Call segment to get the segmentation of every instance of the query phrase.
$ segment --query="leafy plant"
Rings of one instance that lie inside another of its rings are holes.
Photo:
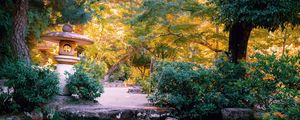
[[[182,119],[193,119],[200,118],[207,114],[215,112],[218,107],[217,101],[222,99],[222,94],[214,91],[213,87],[213,71],[209,69],[202,68],[201,66],[190,63],[186,63],[176,62],[171,63],[161,63],[157,65],[157,71],[155,76],[154,74],[154,79],[156,83],[155,91],[149,99],[154,102],[158,105],[171,107],[175,111],[171,112],[176,116]]]
[[[75,70],[75,72],[74,74],[66,73],[68,76],[68,82],[66,86],[70,93],[73,94],[78,95],[80,99],[87,100],[93,100],[97,97],[100,97],[103,92],[103,88],[99,81],[98,81],[93,78],[87,73],[85,72],[83,66],[80,64],[78,64],[74,66]]]
[[[300,119],[300,99],[300,94],[297,90],[281,87],[282,88],[277,88],[276,92],[278,93],[273,97],[277,100],[279,101],[275,102],[269,106],[270,108],[271,118],[276,119],[280,119],[295,120]]]
[[[21,61],[18,61],[13,63],[11,62],[6,62],[8,63],[2,65],[1,67],[0,74],[1,77],[8,79],[5,83],[5,87],[6,86],[13,91],[11,94],[12,95],[12,99],[16,102],[16,104],[20,105],[22,109],[26,111],[30,111],[34,109],[35,106],[42,106],[58,93],[59,89],[58,85],[59,83],[57,73],[53,72],[50,68],[37,66],[33,65],[28,65]]]
[[[274,54],[270,55],[266,55],[258,54],[255,55],[256,61],[249,64],[249,77],[244,82],[252,86],[245,86],[250,89],[249,96],[251,96],[253,102],[263,110],[270,113],[270,119],[298,119],[300,118],[299,114],[300,110],[299,99],[298,101],[299,96],[300,82],[300,73],[299,75],[300,69],[299,63],[300,57],[300,53],[296,56],[290,56],[286,55],[279,58]]]

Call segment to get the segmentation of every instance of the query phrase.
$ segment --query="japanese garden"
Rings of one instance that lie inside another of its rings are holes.
[[[0,120],[300,120],[300,0],[0,0]]]

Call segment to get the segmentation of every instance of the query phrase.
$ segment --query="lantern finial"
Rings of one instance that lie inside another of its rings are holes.
[[[71,24],[64,24],[62,29],[64,33],[65,32],[72,32],[73,30],[73,28]]]

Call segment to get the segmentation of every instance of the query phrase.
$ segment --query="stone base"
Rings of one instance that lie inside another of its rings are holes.
[[[254,114],[253,110],[245,108],[225,108],[221,110],[222,114],[223,120],[254,120]]]
[[[59,74],[59,80],[60,94],[63,95],[70,95],[69,92],[65,86],[66,86],[67,82],[67,77],[69,76],[65,75],[65,71],[66,72],[73,74],[74,72],[73,65],[65,64],[57,64],[56,66],[56,70]]]

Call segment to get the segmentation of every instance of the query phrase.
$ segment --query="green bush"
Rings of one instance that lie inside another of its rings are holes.
[[[277,88],[276,92],[277,92],[275,96],[271,98],[278,100],[270,105],[271,106],[268,106],[270,110],[269,111],[271,114],[271,118],[274,119],[278,119],[295,120],[299,120],[300,118],[300,93],[297,91],[298,90],[281,87],[282,88]]]
[[[271,118],[278,118],[278,113],[282,114],[283,119],[300,119],[300,105],[295,100],[296,98],[300,98],[300,92],[299,94],[300,86],[300,51],[298,56],[285,56],[278,58],[274,55],[266,55],[256,54],[255,56],[256,62],[249,63],[249,71],[248,69],[249,77],[242,83],[246,87],[250,88],[249,97],[253,103],[260,107],[264,112],[270,112]]]
[[[218,107],[217,103],[223,98],[222,94],[214,90],[213,75],[213,71],[209,69],[201,68],[203,67],[190,63],[173,62],[175,63],[162,63],[157,65],[157,71],[154,77],[154,81],[156,81],[155,90],[153,94],[149,99],[158,105],[170,107],[175,111],[171,112],[176,116],[182,119],[194,119],[198,118],[199,119],[207,114],[215,112]]]
[[[297,103],[294,99],[300,98],[299,92],[300,86],[300,62],[299,64],[300,54],[297,56],[285,56],[277,59],[275,55],[262,55],[258,54],[254,56],[257,61],[249,63],[234,64],[219,60],[214,67],[208,68],[204,68],[196,64],[180,62],[163,62],[156,65],[156,71],[154,75],[154,91],[149,99],[159,105],[165,107],[172,107],[174,115],[181,119],[198,119],[210,114],[220,113],[221,108],[236,107],[243,107],[260,109],[265,112],[270,112],[271,117],[276,118],[276,114],[280,113],[284,115],[286,119],[299,119],[299,99]]]
[[[282,87],[287,89],[294,90],[296,93],[300,88],[300,66],[299,66],[295,64],[299,64],[300,57],[300,53],[298,56],[284,56],[280,58],[276,58],[276,54],[270,55],[266,55],[256,54],[255,56],[256,62],[249,63],[249,71],[248,69],[249,77],[243,82],[247,85],[252,85],[246,87],[251,88],[250,96],[253,98],[253,102],[263,108],[263,110],[270,110],[270,106],[271,104],[281,100],[281,98],[276,97],[276,94],[281,93],[283,93],[278,91]],[[289,96],[292,97],[294,96]]]
[[[80,64],[78,64],[74,66],[75,70],[75,72],[74,74],[66,73],[68,76],[68,81],[66,86],[70,93],[73,94],[78,95],[80,99],[87,100],[93,100],[97,97],[100,97],[103,92],[103,88],[99,81],[98,81],[93,78],[87,73],[85,71],[82,65]]]
[[[10,95],[12,96],[13,101],[15,101],[20,107],[21,105],[22,110],[29,111],[33,110],[35,106],[43,106],[43,104],[47,103],[51,98],[57,94],[58,94],[59,90],[58,84],[59,84],[57,73],[53,72],[54,71],[49,68],[45,67],[41,67],[33,65],[27,65],[23,62],[18,61],[18,62],[11,63],[13,62],[7,62],[1,66],[0,74],[1,78],[4,78],[8,80],[4,84],[13,91]]]

